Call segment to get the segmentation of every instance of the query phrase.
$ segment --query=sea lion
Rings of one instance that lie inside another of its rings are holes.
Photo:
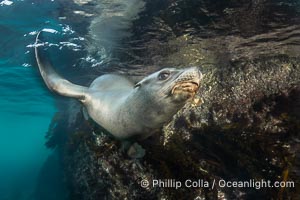
[[[35,55],[39,70],[44,81],[49,89],[61,95],[78,99],[83,104],[91,118],[109,132],[116,138],[121,140],[135,138],[141,140],[146,138],[172,119],[173,115],[177,113],[185,104],[189,100],[193,97],[198,89],[202,75],[199,69],[195,67],[184,69],[166,68],[147,76],[139,82],[135,84],[123,76],[112,74],[103,75],[95,79],[89,87],[80,86],[72,83],[62,77],[54,70],[49,61],[42,56],[39,50],[40,48],[38,44],[41,33],[40,31],[36,38]]]

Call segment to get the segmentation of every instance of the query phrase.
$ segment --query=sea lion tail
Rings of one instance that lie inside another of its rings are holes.
[[[53,68],[50,62],[45,57],[41,55],[40,49],[38,43],[40,40],[40,36],[42,31],[40,31],[37,35],[35,43],[35,56],[38,66],[39,70],[44,81],[48,88],[52,91],[64,96],[76,98],[80,100],[80,101],[84,101],[86,97],[87,87],[85,87],[78,85],[72,83],[60,76]]]

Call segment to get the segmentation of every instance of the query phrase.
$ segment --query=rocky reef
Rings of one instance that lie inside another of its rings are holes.
[[[127,51],[116,50],[113,55],[118,57],[120,62],[137,66],[142,65],[154,71],[161,66],[183,67],[188,66],[201,66],[204,76],[200,89],[196,96],[200,99],[197,105],[189,103],[173,117],[172,121],[163,127],[161,133],[140,143],[146,151],[146,155],[140,159],[131,159],[122,151],[120,142],[113,139],[107,132],[90,120],[85,120],[79,105],[73,102],[68,104],[68,109],[60,112],[54,117],[48,133],[48,146],[59,150],[70,192],[70,199],[92,200],[97,199],[300,199],[300,39],[300,27],[296,22],[300,15],[299,3],[292,1],[285,3],[278,1],[261,0],[215,3],[209,0],[199,1],[186,0],[182,1],[146,1],[145,9],[132,24],[132,35],[122,42]],[[222,187],[218,184],[211,186],[220,180],[231,181],[254,181],[269,180],[272,184],[276,181],[293,181],[295,187]],[[187,180],[204,182],[196,187],[153,187],[151,183],[157,179],[178,181],[183,183]],[[146,180],[151,184],[145,187],[141,185]]]

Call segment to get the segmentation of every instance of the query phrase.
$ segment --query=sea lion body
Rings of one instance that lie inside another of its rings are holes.
[[[194,67],[183,69],[165,68],[146,77],[135,85],[125,77],[119,75],[109,74],[101,76],[95,79],[89,87],[86,87],[74,84],[68,81],[55,72],[50,63],[45,58],[40,55],[39,48],[36,44],[35,51],[36,58],[40,72],[45,82],[49,89],[61,95],[78,99],[85,106],[90,117],[96,122],[112,134],[115,138],[123,140],[133,138],[140,139],[145,139],[166,123],[171,120],[173,116],[179,109],[183,107],[186,102],[194,96],[199,86],[202,75],[198,68]],[[40,32],[35,40],[38,44]]]
[[[99,77],[93,81],[87,92],[88,94],[85,101],[83,102],[91,118],[103,127],[111,127],[107,130],[115,136],[115,137],[120,139],[129,137],[128,133],[138,132],[139,129],[137,124],[129,124],[129,122],[133,121],[131,116],[126,116],[122,108],[125,104],[127,99],[130,98],[134,84],[127,79],[121,76],[112,74],[108,74]],[[123,118],[127,118],[129,120],[124,121]],[[113,127],[112,124],[116,124]]]

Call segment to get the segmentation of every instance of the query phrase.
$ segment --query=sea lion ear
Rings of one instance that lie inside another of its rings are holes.
[[[135,88],[140,87],[141,86],[141,82],[139,82],[135,84],[134,87]]]
[[[140,80],[138,83],[137,82],[134,86],[134,88],[136,88],[140,87],[146,82],[145,79]]]
[[[137,83],[135,84],[134,88],[141,87],[143,84],[144,86],[150,83],[151,82],[151,78],[147,77],[141,80]]]

